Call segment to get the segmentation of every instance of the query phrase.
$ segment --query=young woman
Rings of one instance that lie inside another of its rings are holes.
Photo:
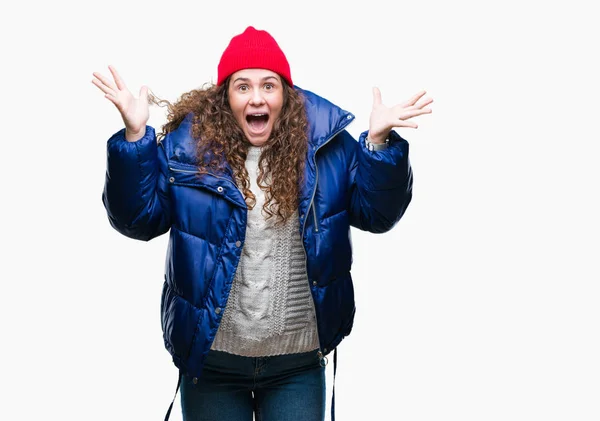
[[[180,373],[183,420],[246,420],[283,421],[288,420],[319,421],[325,419],[325,359],[351,331],[355,311],[353,287],[350,271],[352,260],[350,226],[377,233],[388,231],[399,221],[411,200],[412,172],[408,157],[408,143],[392,129],[396,127],[417,127],[411,118],[432,112],[423,91],[401,105],[386,107],[376,87],[369,128],[357,141],[345,130],[355,116],[325,99],[294,85],[286,56],[270,33],[250,27],[232,39],[220,58],[217,84],[185,93],[175,104],[167,103],[170,115],[160,134],[148,125],[149,102],[164,103],[149,97],[147,86],[141,89],[139,98],[134,98],[115,69],[109,66],[114,81],[96,72],[93,82],[120,111],[126,127],[108,139],[107,173],[103,199],[111,225],[126,236],[146,241],[170,231],[161,308],[164,343]]]

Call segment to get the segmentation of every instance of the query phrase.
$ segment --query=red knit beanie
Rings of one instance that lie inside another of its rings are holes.
[[[253,27],[249,25],[243,33],[233,37],[221,57],[218,67],[218,78],[217,85],[221,85],[230,75],[240,70],[251,68],[257,68],[270,70],[278,74],[287,81],[290,86],[293,86],[289,64],[283,52],[273,37],[267,31],[261,30],[257,30]]]

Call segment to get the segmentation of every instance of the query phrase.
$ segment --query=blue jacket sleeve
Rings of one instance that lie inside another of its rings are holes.
[[[365,144],[367,131],[362,133],[358,142],[354,141],[350,164],[350,200],[349,209],[351,225],[359,229],[375,233],[383,233],[392,229],[404,214],[412,198],[412,187],[413,181],[412,170],[409,159],[409,143],[396,132],[392,130],[389,136],[389,147],[383,150],[375,151],[369,151]]]
[[[157,145],[155,129],[147,125],[144,137],[135,142],[127,142],[125,138],[125,129],[120,130],[109,139],[107,145],[107,166],[104,190],[102,195],[102,199],[107,212],[110,223],[117,231],[133,239],[147,241],[168,231],[170,224],[167,178],[167,161],[163,143]]]

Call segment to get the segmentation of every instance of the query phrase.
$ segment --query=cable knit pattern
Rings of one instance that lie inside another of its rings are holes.
[[[312,351],[319,347],[313,300],[310,293],[306,271],[304,250],[299,233],[299,222],[297,213],[291,216],[283,226],[276,226],[272,219],[267,221],[262,210],[265,199],[264,193],[257,184],[258,165],[261,149],[251,145],[246,161],[246,167],[250,177],[251,189],[256,197],[256,204],[253,209],[248,211],[246,238],[243,250],[220,326],[211,348],[243,356],[255,357]]]

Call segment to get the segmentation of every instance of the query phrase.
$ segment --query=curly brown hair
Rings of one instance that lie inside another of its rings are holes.
[[[250,145],[232,114],[228,99],[229,78],[221,85],[205,84],[202,88],[183,93],[174,104],[150,94],[149,99],[151,103],[168,107],[167,122],[157,136],[159,142],[168,133],[176,129],[189,113],[193,113],[192,135],[197,141],[197,154],[199,173],[214,173],[223,172],[225,168],[224,158],[231,168],[235,182],[243,194],[249,208],[253,209],[257,201],[250,188],[249,175],[245,166],[248,149]],[[299,187],[304,180],[304,169],[308,145],[307,132],[308,124],[302,95],[282,79],[283,91],[283,106],[278,119],[275,123],[270,137],[262,148],[259,164],[257,183],[265,193],[265,203],[263,207],[268,219],[276,215],[276,223],[284,223],[297,210],[299,202]]]

